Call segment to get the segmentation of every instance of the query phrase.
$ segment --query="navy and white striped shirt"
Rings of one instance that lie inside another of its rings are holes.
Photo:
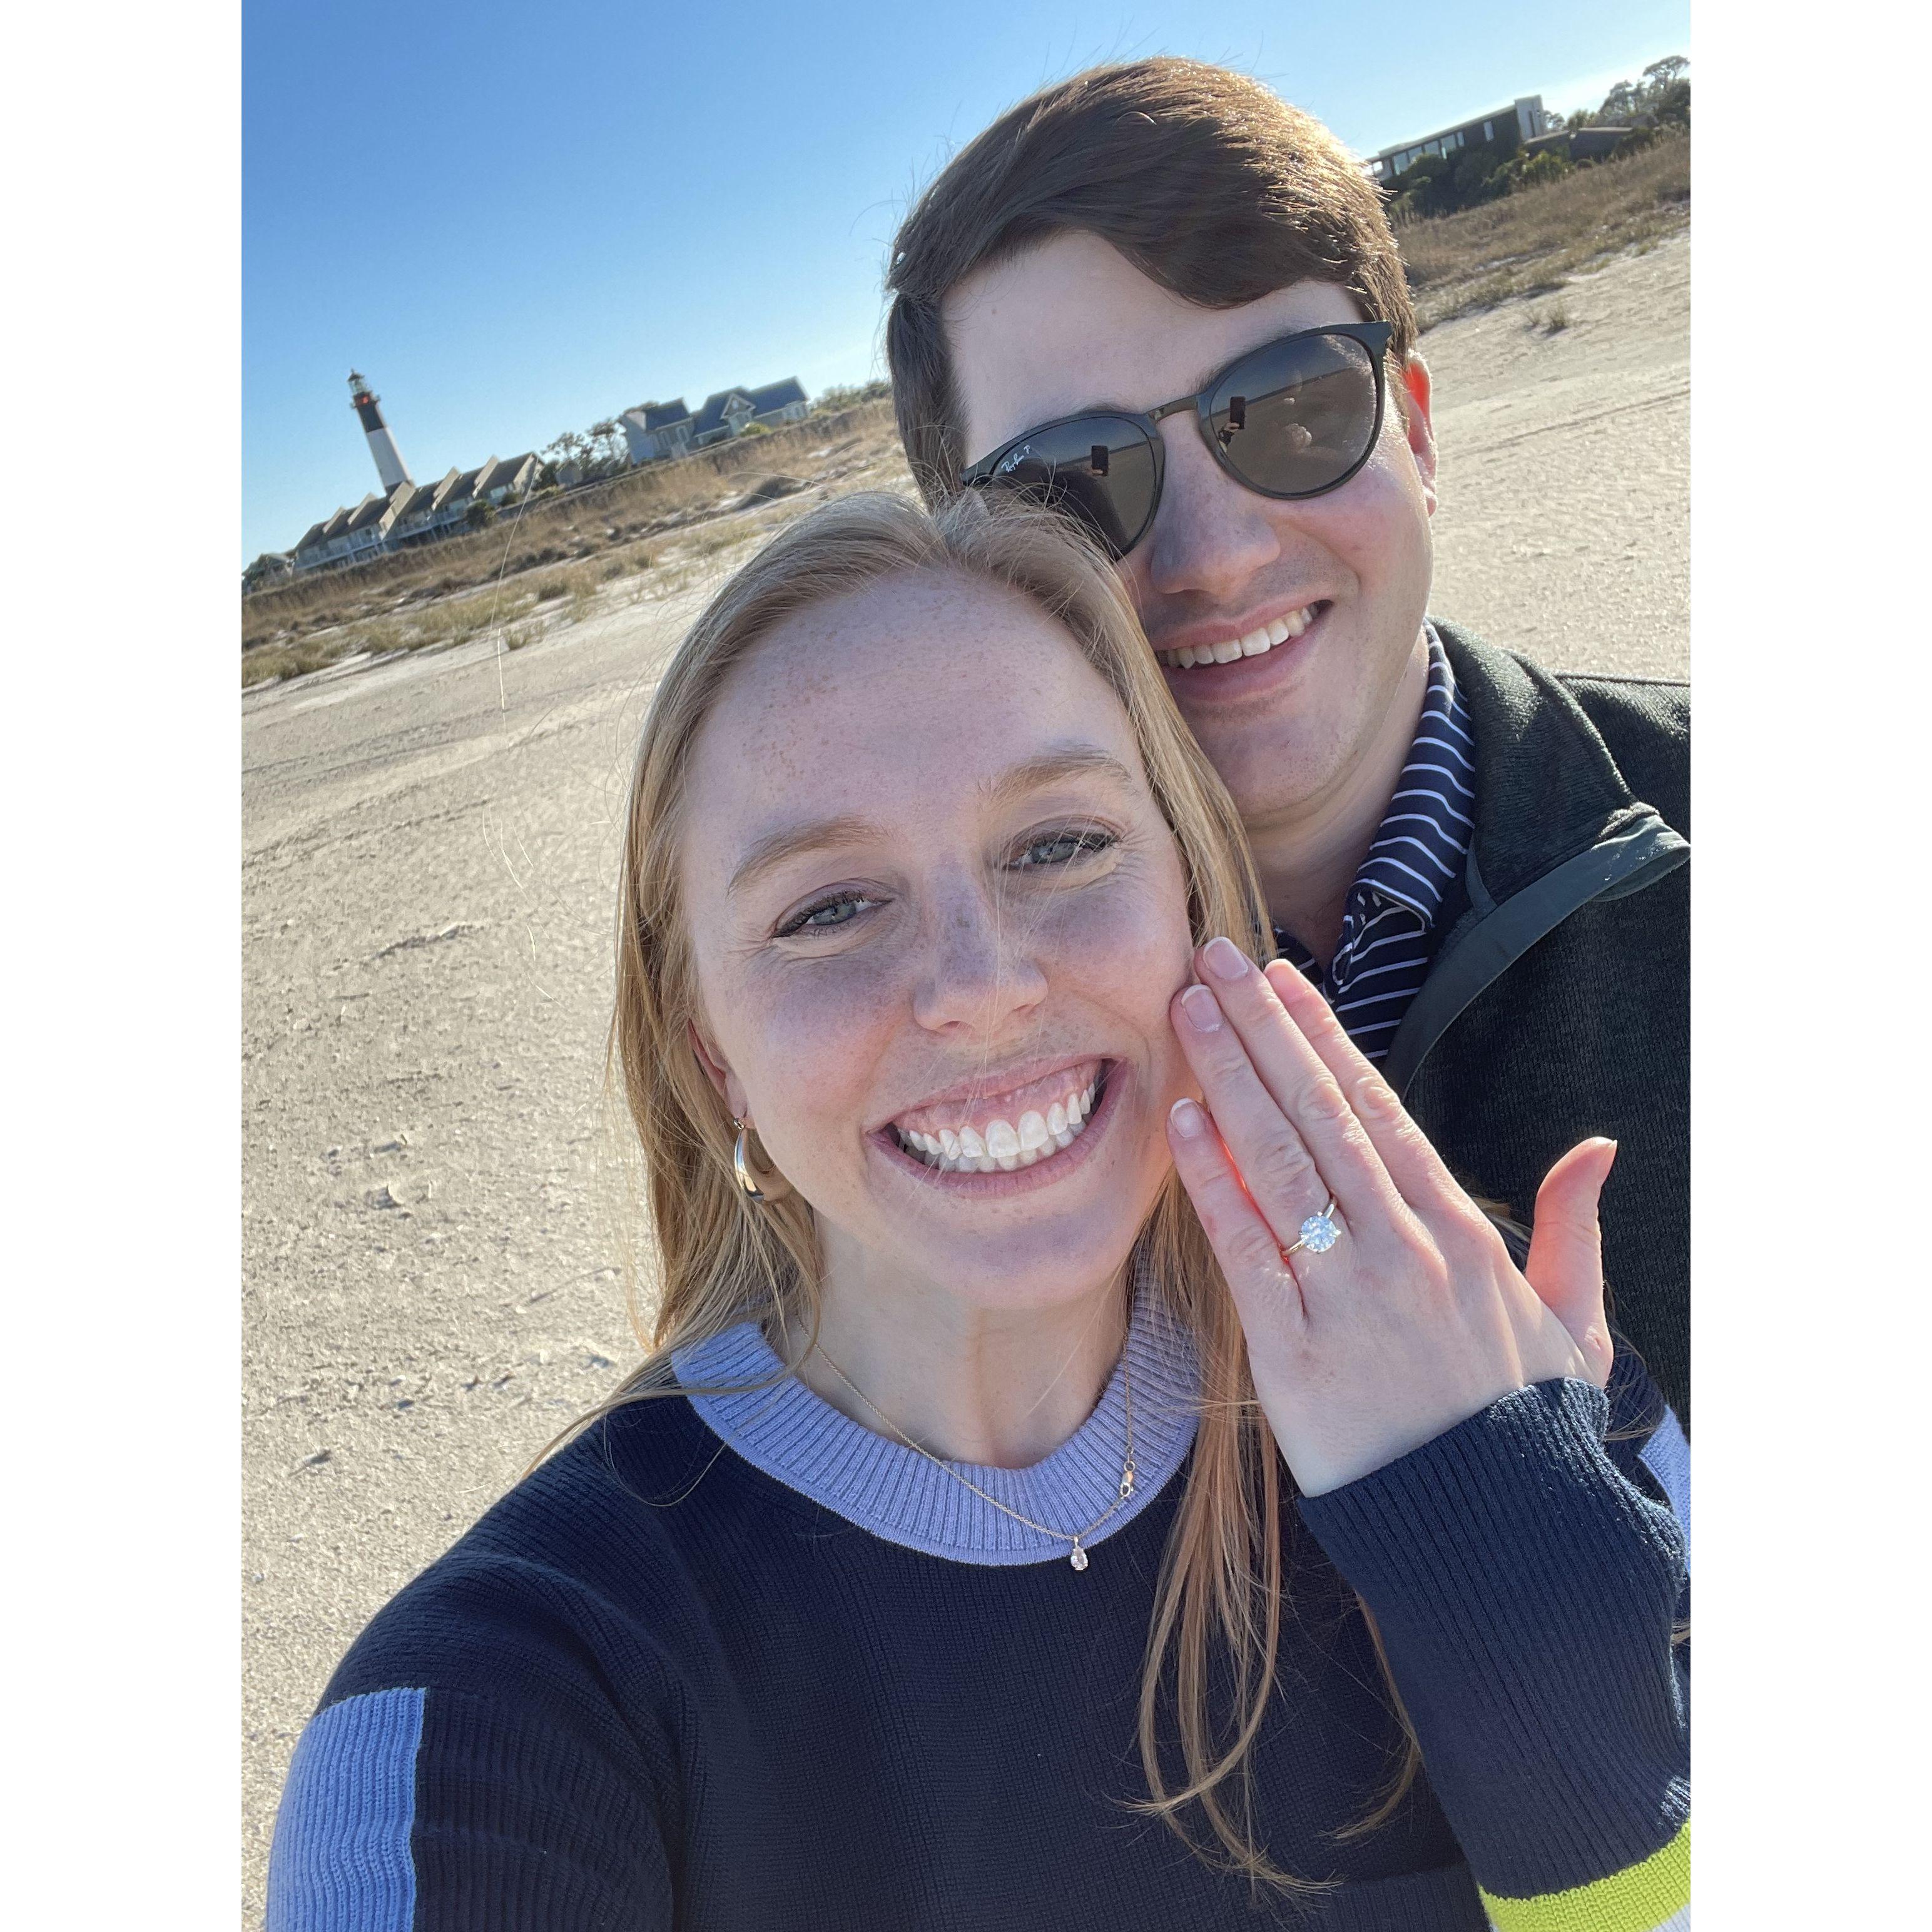
[[[1474,748],[1468,714],[1440,640],[1432,626],[1426,628],[1430,674],[1415,738],[1376,839],[1348,890],[1339,944],[1325,976],[1309,950],[1278,926],[1274,932],[1279,951],[1322,989],[1356,1046],[1372,1061],[1380,1062],[1426,974],[1441,937],[1467,901],[1462,874],[1473,827]]]

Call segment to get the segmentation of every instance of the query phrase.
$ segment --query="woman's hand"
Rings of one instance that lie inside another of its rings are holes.
[[[1206,1102],[1180,1101],[1172,1112],[1168,1135],[1178,1168],[1228,1280],[1244,1327],[1258,1397],[1301,1492],[1319,1495],[1390,1462],[1514,1390],[1562,1376],[1605,1383],[1612,1356],[1604,1314],[1596,1203],[1616,1149],[1606,1139],[1584,1142],[1556,1162],[1540,1190],[1526,1272],[1515,1268],[1497,1231],[1454,1178],[1387,1084],[1352,1043],[1318,991],[1286,962],[1260,971],[1228,939],[1216,938],[1196,955],[1201,982],[1176,996],[1172,1020]],[[1333,1196],[1338,1242],[1283,1256]]]

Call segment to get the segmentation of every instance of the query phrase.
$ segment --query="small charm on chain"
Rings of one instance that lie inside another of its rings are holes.
[[[1088,1568],[1089,1558],[1076,1538],[1074,1542],[1070,1559],[1071,1567],[1076,1571],[1084,1571]]]

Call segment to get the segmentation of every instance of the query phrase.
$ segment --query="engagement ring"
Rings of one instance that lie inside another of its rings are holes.
[[[1300,1225],[1297,1240],[1282,1251],[1285,1259],[1304,1249],[1316,1253],[1324,1252],[1334,1246],[1340,1238],[1340,1229],[1332,1217],[1337,1202],[1331,1194],[1324,1210],[1306,1218]]]

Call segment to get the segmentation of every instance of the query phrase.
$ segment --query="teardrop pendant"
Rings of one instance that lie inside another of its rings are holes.
[[[1070,1566],[1076,1571],[1084,1571],[1088,1566],[1088,1558],[1087,1553],[1076,1540],[1070,1558]]]

